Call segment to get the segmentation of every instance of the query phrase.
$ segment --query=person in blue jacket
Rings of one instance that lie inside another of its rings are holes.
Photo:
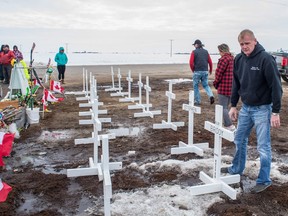
[[[58,76],[59,81],[63,84],[64,84],[64,78],[65,78],[64,76],[66,68],[66,65],[68,61],[67,55],[64,53],[64,49],[65,48],[61,47],[59,48],[59,52],[56,54],[55,59],[54,59],[57,64]]]

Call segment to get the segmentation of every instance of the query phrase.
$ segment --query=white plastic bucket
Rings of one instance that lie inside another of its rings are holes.
[[[32,108],[26,108],[26,112],[28,117],[27,120],[29,124],[34,124],[39,123],[40,116],[39,113],[39,108],[35,108],[31,109]]]

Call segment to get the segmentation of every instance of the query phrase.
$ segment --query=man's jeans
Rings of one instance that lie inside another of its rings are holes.
[[[201,98],[198,85],[200,85],[199,84],[201,80],[202,85],[206,92],[209,97],[209,98],[213,96],[213,94],[208,84],[208,71],[195,71],[193,74],[193,81],[194,97],[195,103],[196,103],[200,104],[201,100]]]
[[[232,122],[230,118],[228,112],[229,114],[228,107],[230,103],[230,96],[219,94],[218,95],[218,99],[219,105],[223,106],[223,116],[224,126],[227,127],[232,125]]]
[[[234,142],[236,146],[236,152],[234,158],[232,162],[232,166],[228,168],[229,174],[242,174],[244,170],[246,161],[248,138],[252,129],[255,125],[257,140],[257,149],[259,153],[260,157],[260,171],[257,178],[256,183],[259,184],[271,184],[270,174],[271,162],[271,148],[270,127],[271,109],[271,105],[250,106],[243,104],[243,105],[239,113],[238,120],[237,130],[235,136]]]

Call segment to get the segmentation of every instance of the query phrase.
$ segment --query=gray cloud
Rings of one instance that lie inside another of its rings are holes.
[[[113,49],[127,49],[131,46],[130,50],[145,49],[165,50],[170,38],[174,38],[175,50],[184,51],[189,51],[192,40],[199,38],[205,42],[207,47],[215,48],[219,43],[226,42],[231,44],[232,49],[239,50],[236,39],[239,31],[245,28],[250,28],[255,31],[257,38],[265,43],[269,49],[281,46],[286,40],[287,31],[285,27],[287,22],[288,7],[285,1],[277,0],[273,1],[247,0],[238,1],[224,0],[213,1],[209,0],[198,1],[194,0],[187,1],[163,0],[90,0],[37,0],[20,0],[8,1],[2,0],[3,9],[0,14],[0,28],[5,29],[5,33],[1,34],[2,40],[11,41],[12,35],[17,32],[15,40],[29,40],[30,34],[25,32],[33,32],[33,37],[43,39],[46,43],[57,44],[68,42],[89,47],[94,46],[103,49]],[[46,40],[53,35],[52,41]]]

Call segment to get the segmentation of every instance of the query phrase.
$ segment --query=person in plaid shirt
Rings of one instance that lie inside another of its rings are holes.
[[[233,75],[233,70],[234,58],[230,52],[229,47],[228,45],[223,43],[218,46],[218,49],[221,57],[218,62],[215,74],[215,79],[213,83],[214,86],[217,90],[218,96],[218,100],[219,104],[223,106],[223,111],[224,127],[225,127],[233,132],[236,128],[232,123],[228,113],[228,107],[230,103],[232,87]]]

